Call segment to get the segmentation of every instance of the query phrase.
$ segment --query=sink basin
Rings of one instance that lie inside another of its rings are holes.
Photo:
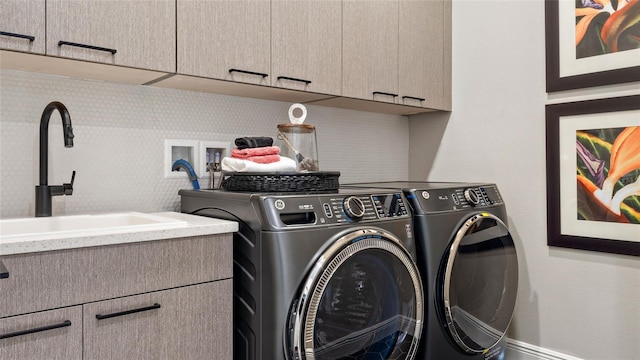
[[[6,219],[0,220],[0,242],[9,242],[13,240],[22,240],[26,241],[48,239],[56,239],[70,237],[102,235],[112,233],[134,232],[152,230],[172,229],[187,226],[187,222],[175,219],[149,214],[134,212],[119,213],[92,215],[81,215],[12,219]]]

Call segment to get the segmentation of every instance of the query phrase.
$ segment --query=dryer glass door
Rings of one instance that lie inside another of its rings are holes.
[[[292,359],[353,359],[408,360],[413,359],[419,339],[423,322],[423,295],[418,271],[406,250],[395,237],[383,231],[374,229],[361,231],[341,238],[317,261],[293,307],[290,322],[290,355]]]
[[[454,340],[468,353],[481,353],[498,343],[504,335],[511,321],[516,299],[518,275],[517,258],[513,241],[505,224],[493,214],[479,213],[467,220],[459,230],[451,245],[447,256],[443,275],[442,290],[447,325]]]

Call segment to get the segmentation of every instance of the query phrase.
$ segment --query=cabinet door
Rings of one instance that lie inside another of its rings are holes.
[[[140,68],[171,72],[175,72],[175,2],[171,0],[91,0],[47,0],[47,55],[51,55]]]
[[[400,99],[404,105],[420,106],[439,109],[444,109],[445,55],[445,28],[444,0],[400,0],[399,49],[400,53],[399,82]]]
[[[0,359],[14,359],[47,360],[53,359],[78,360],[82,359],[82,306],[75,306],[60,309],[0,319]]]
[[[90,359],[232,359],[232,279],[220,281],[98,302],[84,305],[84,359]]]
[[[340,95],[341,89],[342,58],[341,53],[342,4],[338,1],[297,0],[278,0],[271,3],[272,10],[271,23],[271,70],[271,85],[274,86],[320,93]]]
[[[343,96],[389,102],[396,102],[398,91],[398,0],[366,1],[344,0],[343,8]]]
[[[22,51],[43,54],[45,53],[45,0],[2,0],[0,3],[0,32],[6,33],[0,36],[0,48],[5,49]]]
[[[208,1],[177,0],[177,45],[178,73],[227,80],[269,85],[270,57],[270,0],[230,0]]]

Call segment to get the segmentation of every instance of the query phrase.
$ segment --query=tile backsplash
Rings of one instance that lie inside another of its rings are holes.
[[[34,215],[34,188],[39,178],[39,124],[43,109],[50,101],[60,101],[69,109],[75,135],[73,148],[64,148],[60,116],[55,111],[49,124],[49,185],[58,185],[69,181],[73,170],[77,172],[72,196],[58,196],[53,199],[53,215],[129,211],[179,211],[178,189],[191,187],[186,174],[181,179],[165,179],[163,166],[165,139],[183,139],[231,142],[241,136],[275,136],[276,124],[288,122],[289,103],[142,86],[135,86],[8,70],[0,70],[0,218],[21,217]],[[341,171],[340,183],[405,179],[408,175],[409,128],[407,117],[308,105],[307,123],[316,126],[321,170]],[[201,179],[201,184],[206,184],[207,179]]]

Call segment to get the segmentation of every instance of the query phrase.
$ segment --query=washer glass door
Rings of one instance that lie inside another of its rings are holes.
[[[516,299],[518,276],[517,258],[513,240],[505,224],[493,214],[479,213],[468,219],[459,230],[451,245],[440,273],[441,291],[447,325],[454,340],[468,353],[481,353],[498,343],[505,334],[512,317]]]
[[[292,359],[348,359],[411,360],[415,355],[423,323],[423,294],[418,270],[404,247],[393,235],[378,229],[365,229],[345,236],[336,241],[317,261],[292,308],[289,326],[289,353]]]

